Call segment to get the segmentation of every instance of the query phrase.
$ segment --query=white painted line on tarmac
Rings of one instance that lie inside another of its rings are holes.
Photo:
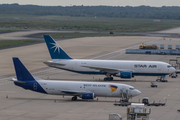
[[[124,51],[127,49],[132,48],[137,46],[139,45],[134,45],[136,46],[130,47],[116,51],[102,55],[92,58],[93,59],[99,58],[104,56],[116,53]]]
[[[109,53],[102,55],[92,58],[92,59],[96,59],[104,56],[116,53],[124,51],[127,49],[138,47],[140,44],[137,44],[139,45],[135,45],[124,49],[119,50]],[[147,44],[154,42],[154,40],[153,40],[149,42],[144,43]]]

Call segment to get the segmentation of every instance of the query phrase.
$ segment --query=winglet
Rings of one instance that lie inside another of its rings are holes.
[[[59,45],[50,35],[43,35],[47,46],[52,59],[72,59]]]
[[[16,74],[17,80],[23,81],[30,80],[36,80],[34,78],[22,63],[19,59],[20,58],[13,57],[13,61]]]

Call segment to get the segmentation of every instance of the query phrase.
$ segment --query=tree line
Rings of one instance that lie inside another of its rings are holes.
[[[154,19],[173,19],[180,20],[180,7],[176,6],[165,6],[160,7],[140,6],[135,7],[129,6],[124,6],[126,7],[117,6],[71,6],[65,6],[67,7],[59,6],[47,6],[29,5],[9,4],[0,4],[0,14],[13,14],[32,15],[55,15],[64,16],[83,17],[102,17],[121,18],[135,18]]]

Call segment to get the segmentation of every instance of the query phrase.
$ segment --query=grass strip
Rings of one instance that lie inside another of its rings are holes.
[[[81,33],[75,32],[77,33],[52,33],[48,35],[50,35],[54,38],[72,38],[87,37],[95,37],[110,36],[138,36],[138,34],[116,34],[102,33]]]
[[[37,40],[1,40],[0,43],[0,48],[10,47],[17,46],[21,45],[35,43],[40,41]]]

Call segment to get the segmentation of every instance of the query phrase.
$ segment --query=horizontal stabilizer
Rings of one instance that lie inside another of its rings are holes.
[[[26,82],[20,81],[13,81],[16,83],[22,84],[26,84]]]
[[[26,84],[27,83],[23,81],[19,81],[15,78],[12,78],[12,81],[16,83],[22,84]]]
[[[65,66],[65,64],[55,63],[51,62],[47,61],[49,62],[42,62],[45,64],[52,67],[58,67]]]

